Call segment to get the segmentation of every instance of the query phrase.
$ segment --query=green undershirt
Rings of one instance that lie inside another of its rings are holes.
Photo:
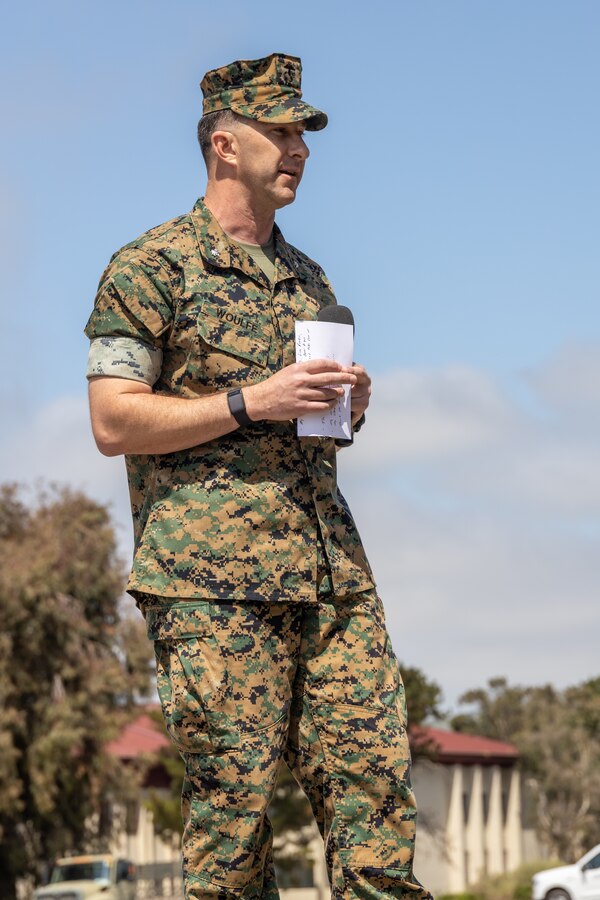
[[[275,264],[275,242],[272,234],[270,241],[263,245],[250,244],[239,241],[236,242],[253,260],[256,264],[265,274],[270,283],[274,282],[276,269]]]

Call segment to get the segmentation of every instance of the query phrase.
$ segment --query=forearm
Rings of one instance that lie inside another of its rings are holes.
[[[99,449],[104,455],[113,456],[124,454],[163,454],[185,449],[204,443],[234,431],[238,426],[228,407],[226,392],[217,393],[206,397],[189,399],[152,393],[152,391],[124,390],[116,396],[112,396],[109,403],[105,402],[102,380],[92,380],[90,387],[90,404],[94,436]]]
[[[185,449],[217,439],[239,427],[229,409],[226,391],[198,398],[189,399],[153,393],[152,388],[143,382],[106,376],[90,378],[89,391],[92,426],[97,446],[104,455],[113,456],[124,454],[163,454]],[[253,421],[288,421],[311,412],[324,412],[330,409],[342,394],[344,384],[354,385],[357,379],[353,373],[331,360],[315,360],[304,363],[290,365],[262,381],[242,388],[248,416]]]

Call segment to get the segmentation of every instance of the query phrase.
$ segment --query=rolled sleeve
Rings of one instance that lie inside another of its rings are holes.
[[[160,376],[163,355],[160,349],[147,344],[135,338],[127,337],[99,337],[91,341],[86,375],[88,379],[94,377],[101,376],[118,377],[138,381],[153,386]]]

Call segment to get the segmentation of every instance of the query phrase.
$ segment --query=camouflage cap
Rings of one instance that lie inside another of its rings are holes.
[[[203,115],[220,110],[229,109],[242,116],[259,121],[287,124],[298,121],[305,121],[307,130],[320,130],[326,126],[328,120],[326,114],[302,101],[301,82],[302,67],[300,58],[279,53],[275,53],[257,60],[239,60],[206,73],[200,84],[204,96]]]

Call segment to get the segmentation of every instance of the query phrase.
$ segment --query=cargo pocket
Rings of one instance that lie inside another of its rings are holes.
[[[216,744],[223,745],[220,723],[224,700],[228,687],[228,676],[223,656],[212,630],[210,603],[202,601],[183,601],[144,608],[148,635],[154,643],[157,674],[157,687],[167,730],[176,747],[183,753],[202,753],[214,751]],[[225,738],[225,744],[235,745],[235,735],[232,743]]]

